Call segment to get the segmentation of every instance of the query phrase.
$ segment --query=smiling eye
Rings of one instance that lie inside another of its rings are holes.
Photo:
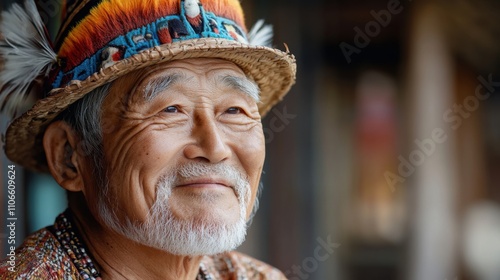
[[[177,106],[169,106],[165,108],[164,111],[164,112],[171,113],[177,113],[179,111]]]
[[[237,114],[241,113],[241,109],[237,107],[229,107],[231,108],[227,109],[226,113],[231,114]]]

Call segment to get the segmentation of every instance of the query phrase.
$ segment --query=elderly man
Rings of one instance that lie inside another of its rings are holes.
[[[288,92],[295,79],[295,60],[291,54],[265,46],[271,35],[270,29],[260,24],[247,34],[240,5],[237,0],[148,0],[65,1],[61,26],[52,43],[34,3],[28,0],[23,7],[16,5],[2,14],[0,51],[5,61],[0,77],[0,102],[5,111],[15,112],[26,106],[28,93],[41,96],[30,110],[16,118],[7,129],[5,149],[8,158],[30,169],[49,172],[68,193],[69,208],[56,219],[55,224],[30,235],[17,251],[14,266],[7,258],[0,266],[1,279],[284,279],[283,274],[270,266],[242,254],[233,251],[245,238],[247,223],[254,211],[265,151],[261,117]]]

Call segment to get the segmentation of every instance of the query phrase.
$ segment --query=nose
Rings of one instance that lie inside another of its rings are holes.
[[[197,118],[193,125],[191,135],[192,140],[184,147],[184,155],[189,159],[195,159],[211,163],[218,163],[228,159],[231,155],[231,150],[226,141],[225,133],[219,127],[214,117],[209,117],[205,115],[205,116]]]

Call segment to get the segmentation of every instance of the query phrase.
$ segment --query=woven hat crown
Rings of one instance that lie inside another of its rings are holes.
[[[121,60],[132,56],[152,47],[198,38],[218,38],[247,43],[243,12],[238,0],[180,0],[123,0],[73,1],[67,2],[61,27],[56,39],[57,65],[51,76],[51,88],[63,87],[73,80],[85,80],[88,76]]]

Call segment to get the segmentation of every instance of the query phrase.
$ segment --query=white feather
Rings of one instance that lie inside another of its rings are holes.
[[[264,20],[261,19],[257,21],[248,34],[249,42],[250,45],[272,47],[273,31],[272,25],[264,25]]]
[[[50,44],[45,31],[44,25],[33,0],[26,0],[24,4],[24,8],[17,4],[13,4],[11,8],[7,11],[3,11],[1,15],[0,26],[1,35],[0,44],[0,54],[4,60],[3,68],[0,71],[0,109],[12,114],[18,109],[23,107],[23,102],[26,100],[30,86],[35,79],[41,75],[47,76],[52,64],[57,61],[57,57]]]

